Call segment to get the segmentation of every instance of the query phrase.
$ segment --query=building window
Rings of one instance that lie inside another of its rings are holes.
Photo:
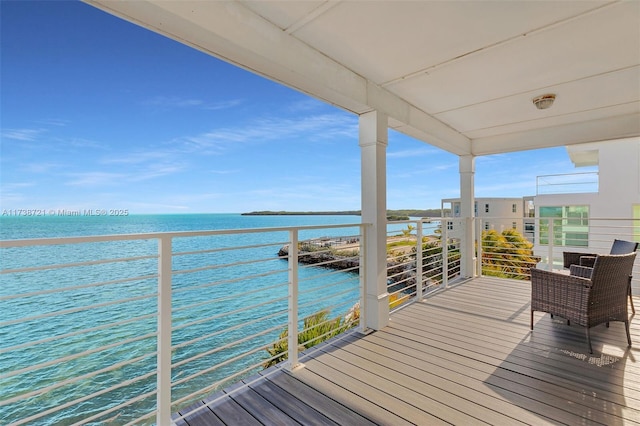
[[[512,229],[517,229],[517,222],[512,222]]]
[[[459,203],[455,203],[453,207],[454,207],[454,217],[459,217],[460,215],[460,205]]]
[[[512,211],[513,213],[517,213],[517,204],[512,204]]]
[[[589,235],[589,226],[588,222],[589,210],[589,206],[551,206],[547,207],[540,207],[540,245],[549,245],[549,220],[544,219],[552,219],[553,223],[553,245],[559,246],[588,247]]]
[[[477,216],[478,212],[478,204],[476,201],[474,204],[474,216]]]
[[[489,230],[490,229],[490,225],[489,222],[485,222],[484,224],[484,228],[485,230]]]
[[[489,213],[489,204],[485,204],[485,213]]]
[[[453,222],[449,221],[447,223],[447,229],[449,230],[453,230]]]

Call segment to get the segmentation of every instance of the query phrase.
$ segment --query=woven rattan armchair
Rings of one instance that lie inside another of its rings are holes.
[[[593,267],[597,254],[593,253],[567,252],[563,252],[563,267],[569,269],[571,265],[578,265],[582,266]],[[639,243],[615,239],[613,243],[609,254],[625,254],[634,252],[637,250]],[[629,286],[628,291],[629,301],[631,304],[632,311],[635,315],[635,308],[633,302],[631,287],[631,274],[629,280]]]
[[[627,302],[629,279],[637,252],[621,255],[597,255],[593,268],[576,265],[570,266],[570,275],[531,268],[531,275],[532,290],[531,295],[531,321],[530,326],[533,331],[534,311],[546,312],[564,318],[573,323],[585,327],[590,353],[593,353],[590,335],[590,328],[600,324],[616,321],[624,322],[629,346],[631,346]]]
[[[578,265],[592,267],[597,254],[593,253],[573,252],[563,252],[563,264],[564,268],[569,269],[571,265]],[[615,239],[613,243],[609,254],[622,254],[631,253],[637,250],[638,246],[638,242],[633,242]]]

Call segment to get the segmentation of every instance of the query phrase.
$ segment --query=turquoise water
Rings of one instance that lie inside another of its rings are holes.
[[[2,250],[2,269],[137,256],[135,260],[34,272],[0,275],[0,296],[75,287],[71,290],[0,301],[0,350],[13,347],[11,351],[0,353],[0,386],[3,400],[40,389],[55,387],[46,393],[32,395],[29,399],[0,406],[0,424],[9,423],[38,412],[53,411],[34,423],[39,424],[72,424],[102,410],[155,390],[157,285],[157,240],[141,240],[77,245],[62,245]],[[288,238],[287,231],[175,239],[173,245],[173,306],[172,363],[172,382],[189,379],[172,387],[173,400],[216,383],[225,377],[247,368],[254,374],[268,355],[264,349],[237,360],[240,355],[274,341],[285,326],[287,315],[287,261],[277,257],[277,251]],[[237,214],[195,214],[191,215],[136,215],[121,217],[0,217],[0,239],[11,239],[279,227],[360,223],[360,216],[244,216]],[[315,267],[300,267],[300,318],[328,308],[333,316],[344,315],[359,298],[357,273],[337,272]],[[116,410],[93,424],[122,424],[155,409],[155,395],[151,394],[132,405]],[[358,227],[301,231],[300,239],[358,234]],[[43,367],[35,371],[1,377],[6,373],[42,363]],[[102,394],[101,390],[137,378],[133,383]],[[57,410],[69,401],[86,396],[87,401]],[[222,246],[261,246],[221,252]],[[84,374],[84,379],[62,386],[57,384]],[[46,318],[28,321],[18,319],[49,314]],[[88,310],[74,311],[77,306],[100,305]],[[93,372],[125,362],[110,372]],[[22,343],[39,341],[37,346],[19,348]],[[190,376],[207,368],[213,370],[199,377]],[[67,355],[75,358],[62,362],[51,361]],[[175,254],[203,250],[209,251],[185,255]],[[397,224],[389,228],[405,229],[406,225]],[[102,281],[111,281],[108,285],[92,286]],[[221,267],[200,270],[204,265]]]
[[[152,257],[158,252],[155,239],[78,245],[62,245],[2,250],[2,269],[135,256],[140,259],[111,263],[4,275],[0,276],[0,296],[75,287],[71,290],[0,301],[0,350],[13,347],[11,351],[0,354],[0,385],[3,400],[40,389],[55,387],[46,393],[32,395],[29,399],[0,406],[0,423],[10,423],[38,412],[53,411],[34,423],[39,424],[72,424],[104,409],[155,390],[155,336],[157,301],[157,259]],[[287,237],[286,232],[175,239],[173,249],[174,254],[187,251],[214,250],[210,252],[174,257],[172,269],[177,271],[258,259],[262,262],[173,275],[173,363],[182,363],[172,370],[174,383],[196,372],[227,363],[211,372],[176,385],[172,389],[174,400],[213,383],[240,370],[261,363],[268,355],[263,349],[235,362],[228,361],[251,349],[274,341],[286,323],[287,305],[287,261],[277,258],[277,251]],[[13,239],[231,229],[359,223],[359,216],[244,216],[236,214],[204,214],[200,215],[136,215],[124,217],[0,217],[0,239]],[[343,315],[359,298],[357,273],[335,272],[327,277],[327,269],[300,268],[300,312],[302,317],[328,307],[334,315]],[[114,411],[96,423],[122,424],[155,409],[155,395],[151,395],[134,404]],[[300,239],[345,234],[344,229],[301,231]],[[217,249],[231,245],[265,245],[257,248],[223,251]],[[18,374],[2,375],[37,364],[43,364],[39,370]],[[103,394],[100,390],[140,377],[133,383]],[[332,283],[336,297],[323,300],[325,291],[321,287]],[[87,397],[86,401],[56,411],[70,400]],[[109,372],[92,373],[123,362],[127,364]],[[57,387],[61,382],[84,375],[83,380]],[[75,313],[77,306],[103,305]],[[49,314],[46,318],[24,321],[18,319]],[[20,348],[21,343],[39,341],[37,346]],[[62,362],[51,361],[67,356],[76,357]],[[91,286],[101,281],[111,281],[109,285]],[[194,360],[186,361],[196,354],[205,354]],[[247,334],[259,336],[245,341]],[[349,232],[356,234],[358,228],[349,228]],[[207,286],[211,282],[221,282],[215,286]],[[123,324],[106,327],[116,321]]]

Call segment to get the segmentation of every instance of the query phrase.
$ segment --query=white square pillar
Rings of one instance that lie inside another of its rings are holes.
[[[388,123],[387,116],[377,111],[372,111],[359,116],[359,144],[361,148],[361,189],[362,221],[373,225],[366,230],[364,253],[364,280],[365,292],[364,309],[365,327],[376,330],[387,326],[389,319],[389,296],[387,290],[386,226],[386,148],[388,144]]]
[[[473,277],[475,274],[474,266],[475,252],[474,237],[475,239],[475,221],[474,202],[475,198],[474,187],[475,161],[475,156],[471,155],[459,156],[460,188],[461,201],[460,210],[460,216],[465,221],[463,238],[461,242],[461,270],[460,272],[462,277]]]

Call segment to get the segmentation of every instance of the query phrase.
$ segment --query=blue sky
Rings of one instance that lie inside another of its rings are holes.
[[[357,117],[353,115],[78,2],[1,1],[1,112],[0,209],[127,209],[132,213],[210,213],[262,210],[327,211],[360,209],[360,150],[358,146]],[[390,130],[387,154],[387,208],[440,208],[440,199],[459,196],[458,157]],[[535,194],[536,175],[576,172],[563,147],[545,150],[481,157],[476,160],[476,197],[511,197]]]

